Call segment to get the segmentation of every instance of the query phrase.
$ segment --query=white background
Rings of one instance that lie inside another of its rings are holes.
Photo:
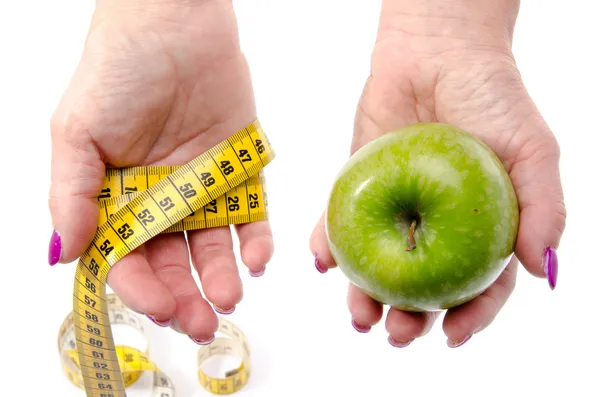
[[[600,80],[598,7],[594,1],[526,1],[522,4],[514,41],[514,50],[528,89],[559,139],[562,150],[562,173],[568,211],[568,225],[559,250],[560,269],[557,289],[551,293],[544,279],[535,279],[521,269],[516,290],[492,326],[459,349],[447,349],[439,321],[430,334],[404,350],[389,347],[383,323],[365,336],[354,331],[346,307],[346,282],[338,270],[322,275],[315,270],[307,239],[324,206],[334,176],[347,159],[356,103],[369,69],[369,58],[377,25],[379,2],[329,0],[277,1],[255,0],[236,2],[243,45],[252,69],[261,122],[279,156],[267,169],[272,224],[275,232],[276,253],[262,279],[250,279],[242,268],[246,295],[231,319],[245,330],[253,347],[254,375],[239,396],[327,396],[333,393],[372,396],[504,396],[508,394],[541,396],[600,395],[598,377],[598,289],[600,262],[597,255],[599,214],[599,100]],[[81,396],[85,394],[69,384],[60,371],[56,345],[57,328],[70,310],[74,264],[47,266],[47,250],[51,224],[46,202],[49,183],[49,119],[79,57],[93,5],[93,1],[2,1],[0,8],[0,91],[2,192],[0,196],[2,264],[0,366],[2,370],[2,395]],[[180,397],[209,395],[197,385],[195,374],[195,346],[184,335],[150,326],[154,360],[176,382]],[[286,209],[295,207],[301,212],[291,219]],[[310,160],[298,168],[301,153]],[[148,395],[131,391],[131,396]]]

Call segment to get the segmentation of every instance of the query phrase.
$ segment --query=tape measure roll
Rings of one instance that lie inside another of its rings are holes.
[[[189,230],[243,223],[267,219],[267,199],[261,170],[274,159],[275,154],[258,121],[254,122],[183,166],[136,167],[107,170],[102,193],[99,197],[100,215],[97,231],[91,243],[79,259],[75,275],[72,314],[62,328],[72,326],[82,383],[88,397],[125,397],[128,378],[121,372],[132,372],[120,356],[112,334],[106,285],[107,274],[112,266],[131,251],[158,234],[180,230]],[[246,382],[249,373],[243,362],[241,367],[224,379],[211,378],[199,371],[200,383],[213,393],[224,394],[239,390]],[[218,351],[230,353],[237,349],[219,338],[205,349],[199,349],[199,361],[204,360]],[[230,335],[241,343],[241,356],[250,352],[241,332],[234,326],[220,318],[219,330]],[[140,361],[147,358],[140,351]]]
[[[240,390],[247,382],[251,369],[250,349],[243,332],[232,323],[218,316],[219,322],[218,332],[230,337],[216,337],[213,344],[199,347],[197,355],[197,369],[199,382],[208,391],[215,394],[229,394]],[[175,387],[170,378],[153,363],[149,357],[149,342],[140,316],[124,305],[116,294],[109,294],[106,299],[110,325],[123,325],[132,328],[142,335],[147,342],[145,351],[123,345],[117,345],[116,350],[125,388],[129,387],[139,380],[145,371],[152,371],[153,379],[150,397],[176,397]],[[85,386],[81,371],[81,366],[76,348],[76,339],[74,329],[73,313],[71,312],[62,323],[58,337],[58,348],[63,371],[67,378],[76,386],[83,389]],[[225,377],[219,378],[209,376],[202,369],[202,365],[210,358],[218,355],[235,356],[241,359],[241,364],[236,368],[225,373]]]
[[[160,370],[149,358],[149,342],[144,352],[130,346],[115,346],[125,387],[128,387],[137,382],[145,371],[153,371],[152,397],[175,397],[175,388],[169,377]],[[72,311],[64,320],[59,332],[58,345],[63,371],[69,380],[80,389],[85,387],[81,371],[81,365],[76,347],[74,319]],[[145,337],[145,333],[142,321],[138,315],[125,306],[115,294],[109,294],[106,299],[109,320],[111,325],[122,325],[133,328]]]

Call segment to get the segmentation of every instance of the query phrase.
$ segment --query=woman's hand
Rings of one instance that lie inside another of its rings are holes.
[[[446,312],[443,327],[450,347],[459,346],[491,323],[510,295],[515,285],[518,259],[532,275],[547,278],[551,288],[555,288],[558,264],[554,249],[558,246],[565,225],[566,215],[559,172],[559,148],[553,135],[526,91],[511,53],[512,34],[518,9],[518,2],[514,0],[496,2],[384,0],[377,40],[372,57],[372,69],[357,109],[351,154],[372,140],[392,130],[415,123],[437,121],[454,125],[476,135],[495,151],[508,171],[518,196],[521,217],[515,256],[496,282],[478,298]],[[387,314],[386,325],[391,345],[403,347],[430,330],[439,313],[410,313],[391,308]],[[381,319],[384,307],[350,284],[347,303],[358,332],[366,332]],[[321,273],[336,265],[329,251],[322,217],[311,236],[311,248],[316,257],[315,264]]]
[[[55,232],[50,241],[49,264],[72,262],[78,258],[89,244],[96,230],[98,215],[97,199],[105,173],[105,165],[120,167],[139,165],[183,165],[256,119],[256,112],[249,70],[239,45],[236,20],[231,0],[149,0],[99,0],[80,62],[52,120],[52,181],[49,203]],[[174,233],[158,236],[122,259],[109,271],[108,284],[133,310],[146,314],[159,324],[189,335],[198,343],[210,343],[217,328],[217,318],[209,302],[220,312],[231,312],[242,297],[242,286],[232,247],[232,237],[229,227],[188,232]],[[242,260],[253,276],[260,276],[272,254],[273,246],[270,227],[266,221],[236,226],[240,243]],[[202,295],[192,276],[188,245],[194,267],[198,273],[206,299]]]

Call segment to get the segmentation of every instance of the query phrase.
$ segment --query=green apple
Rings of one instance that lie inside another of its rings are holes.
[[[447,309],[464,303],[479,295],[499,277],[513,254],[519,223],[519,210],[517,198],[509,176],[494,152],[482,142],[466,132],[449,125],[440,123],[421,123],[385,134],[364,146],[352,156],[336,178],[329,199],[326,214],[326,231],[330,250],[340,269],[349,280],[377,301],[395,308],[411,311],[434,311]]]

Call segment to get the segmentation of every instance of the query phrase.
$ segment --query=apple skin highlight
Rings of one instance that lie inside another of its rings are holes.
[[[519,223],[519,205],[510,178],[497,156],[481,141],[464,131],[444,123],[421,123],[388,133],[370,142],[354,153],[337,176],[330,195],[326,212],[325,225],[330,250],[340,269],[350,281],[380,303],[408,311],[438,311],[457,306],[478,296],[496,280],[507,265],[514,251]]]

